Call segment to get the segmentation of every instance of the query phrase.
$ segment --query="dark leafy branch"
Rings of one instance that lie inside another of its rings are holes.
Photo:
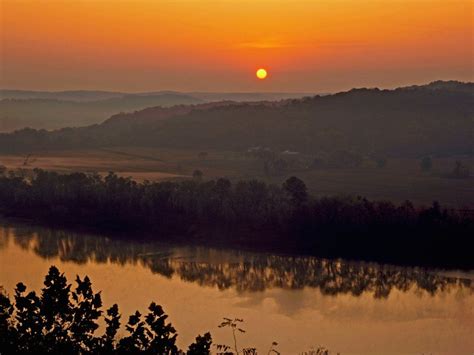
[[[138,311],[130,316],[125,326],[127,335],[118,340],[117,335],[121,325],[119,307],[115,304],[103,313],[100,293],[95,293],[87,276],[83,279],[76,277],[76,287],[72,290],[65,276],[53,265],[45,277],[44,286],[39,296],[33,291],[27,292],[26,286],[21,282],[16,285],[13,303],[4,292],[0,292],[0,354],[149,354],[178,354],[201,355],[210,354],[212,339],[209,333],[197,337],[195,342],[190,345],[187,352],[179,350],[176,344],[177,333],[174,327],[167,321],[168,317],[160,306],[153,302],[149,306],[147,314],[143,317]],[[101,335],[95,335],[102,317],[106,322],[105,332]]]
[[[144,316],[138,311],[130,315],[125,326],[126,336],[117,337],[122,324],[118,306],[116,303],[104,312],[102,308],[101,294],[93,291],[91,282],[87,276],[83,279],[76,277],[76,286],[73,290],[65,275],[52,265],[44,281],[44,286],[39,295],[34,291],[27,292],[27,288],[21,281],[15,288],[13,302],[0,287],[0,354],[82,354],[98,354],[195,355],[211,355],[212,339],[210,332],[198,336],[185,352],[176,346],[178,334],[175,328],[167,321],[168,317],[161,306],[152,302],[148,308],[148,313]],[[253,347],[239,348],[237,333],[246,333],[242,326],[244,320],[237,318],[224,318],[218,327],[232,329],[233,345],[216,344],[215,349],[218,355],[258,355],[257,349]],[[280,354],[276,348],[278,343],[272,342],[267,354]],[[96,334],[101,320],[105,322],[105,329],[101,335]],[[328,352],[318,354],[328,355]]]

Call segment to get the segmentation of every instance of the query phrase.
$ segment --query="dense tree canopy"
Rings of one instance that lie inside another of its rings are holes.
[[[190,242],[214,242],[263,249],[274,249],[332,257],[344,257],[401,263],[464,267],[473,266],[470,251],[473,247],[474,225],[472,214],[444,209],[437,203],[427,208],[417,208],[408,201],[398,206],[386,201],[371,202],[363,198],[315,198],[307,194],[305,183],[295,177],[290,178],[280,187],[255,180],[241,181],[233,184],[227,179],[204,181],[194,179],[179,182],[141,183],[111,173],[105,177],[80,173],[64,174],[38,170],[30,177],[14,174],[0,177],[0,212],[8,216],[28,218],[45,224],[87,228],[135,237],[178,239]]]

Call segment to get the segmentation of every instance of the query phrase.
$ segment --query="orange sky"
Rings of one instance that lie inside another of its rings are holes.
[[[201,91],[289,91],[324,92],[363,86],[390,87],[439,79],[473,80],[473,11],[474,1],[454,0],[169,0],[0,0],[1,72],[1,88],[61,90],[70,89],[98,89],[132,91],[160,90]],[[255,71],[260,66],[270,71],[267,80],[256,80]]]

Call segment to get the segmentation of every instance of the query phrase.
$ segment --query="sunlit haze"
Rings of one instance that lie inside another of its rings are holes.
[[[1,88],[45,90],[90,89],[131,91],[169,90],[190,91],[271,91],[328,92],[363,86],[392,87],[441,79],[473,80],[473,2],[462,0],[344,0],[305,1],[283,0],[224,1],[201,0],[176,1],[152,0],[91,1],[47,0],[1,0]],[[266,80],[258,80],[255,74],[257,68],[266,68],[270,74]]]

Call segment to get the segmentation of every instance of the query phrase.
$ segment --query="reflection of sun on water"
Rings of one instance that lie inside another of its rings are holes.
[[[204,248],[179,248],[163,245],[154,248],[151,244],[124,243],[86,235],[70,233],[53,233],[36,227],[18,231],[0,226],[0,281],[10,294],[19,280],[25,282],[29,290],[41,291],[43,279],[50,265],[56,265],[72,281],[76,274],[90,276],[95,291],[101,290],[105,308],[118,302],[123,318],[138,310],[144,312],[152,300],[163,306],[179,333],[178,344],[182,348],[193,342],[197,333],[210,331],[216,342],[227,342],[230,334],[216,326],[224,316],[236,316],[245,319],[244,328],[247,332],[239,338],[242,344],[264,349],[275,339],[279,344],[278,350],[285,354],[304,351],[319,343],[342,353],[420,353],[424,352],[449,353],[467,353],[474,345],[472,338],[474,299],[471,285],[413,269],[380,267],[373,265],[336,263],[310,258],[289,258],[248,253],[227,252]],[[374,292],[378,289],[385,297],[374,298]],[[428,290],[417,290],[417,280]]]

